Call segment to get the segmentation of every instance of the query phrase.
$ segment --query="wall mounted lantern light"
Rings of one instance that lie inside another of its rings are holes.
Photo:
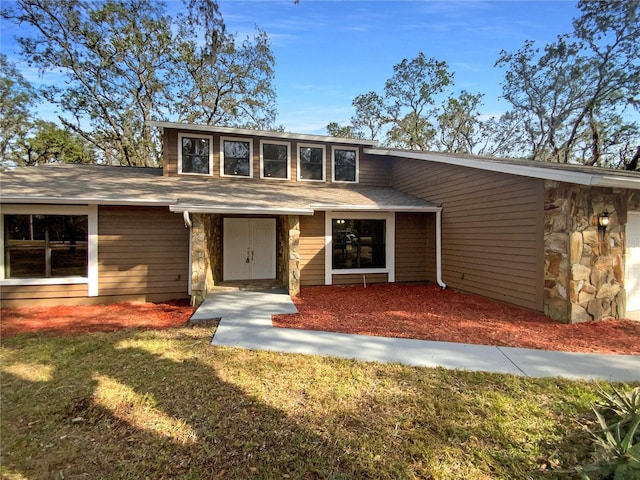
[[[597,218],[598,230],[604,234],[609,224],[609,212],[605,209]]]

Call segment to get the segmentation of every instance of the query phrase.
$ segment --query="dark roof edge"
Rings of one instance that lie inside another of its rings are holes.
[[[162,128],[169,128],[178,130],[239,135],[265,137],[289,140],[297,140],[313,142],[324,142],[359,145],[371,147],[377,146],[378,142],[374,140],[367,140],[318,135],[304,134],[299,134],[275,131],[259,130],[216,126],[214,125],[201,125],[175,122],[147,121],[146,125]]]

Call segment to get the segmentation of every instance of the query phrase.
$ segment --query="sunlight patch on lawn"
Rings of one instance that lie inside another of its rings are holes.
[[[130,387],[121,383],[110,377],[95,373],[92,378],[98,383],[94,395],[94,401],[110,411],[115,416],[129,423],[136,428],[152,432],[158,436],[170,438],[180,444],[196,444],[198,440],[197,433],[187,424],[183,421],[172,417],[161,411],[157,406],[157,402],[151,394],[144,395],[137,393]]]
[[[16,364],[2,366],[2,371],[13,375],[29,382],[48,382],[52,380],[55,369],[55,366],[37,363],[14,363]]]
[[[114,345],[115,350],[127,350],[138,351],[148,353],[154,356],[158,359],[164,359],[176,362],[181,362],[185,359],[184,350],[181,348],[172,348],[172,345],[168,339],[160,337],[160,338],[134,338],[123,340]]]

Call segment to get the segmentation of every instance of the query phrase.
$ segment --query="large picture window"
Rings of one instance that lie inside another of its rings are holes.
[[[289,179],[290,149],[289,143],[281,142],[261,142],[261,177],[272,179]]]
[[[386,221],[382,219],[361,219],[333,218],[332,223],[332,244],[333,248],[332,269],[361,269],[386,268]]]
[[[212,141],[211,137],[201,136],[195,136],[179,135],[180,148],[179,153],[179,173],[184,174],[188,174],[211,175],[212,161]]]
[[[88,215],[49,215],[27,214],[9,214],[4,216],[4,278],[42,278],[65,277],[88,277]]]
[[[252,177],[252,140],[227,139],[221,138],[221,176],[228,176]]]
[[[325,181],[324,171],[325,173],[325,147],[316,145],[299,145],[298,164],[298,180],[317,181]]]
[[[338,182],[358,182],[358,149],[334,148],[333,151],[333,181]]]

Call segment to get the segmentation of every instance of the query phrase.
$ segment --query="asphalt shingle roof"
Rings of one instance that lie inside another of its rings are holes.
[[[118,167],[89,165],[52,164],[43,166],[20,168],[0,174],[0,200],[4,203],[17,203],[22,200],[33,203],[42,198],[42,203],[150,204],[167,205],[178,211],[184,210],[231,209],[256,211],[261,210],[305,210],[322,209],[331,206],[353,207],[377,209],[434,209],[438,206],[388,187],[376,187],[357,185],[344,185],[239,179],[220,179],[191,176],[164,177],[160,168]]]

